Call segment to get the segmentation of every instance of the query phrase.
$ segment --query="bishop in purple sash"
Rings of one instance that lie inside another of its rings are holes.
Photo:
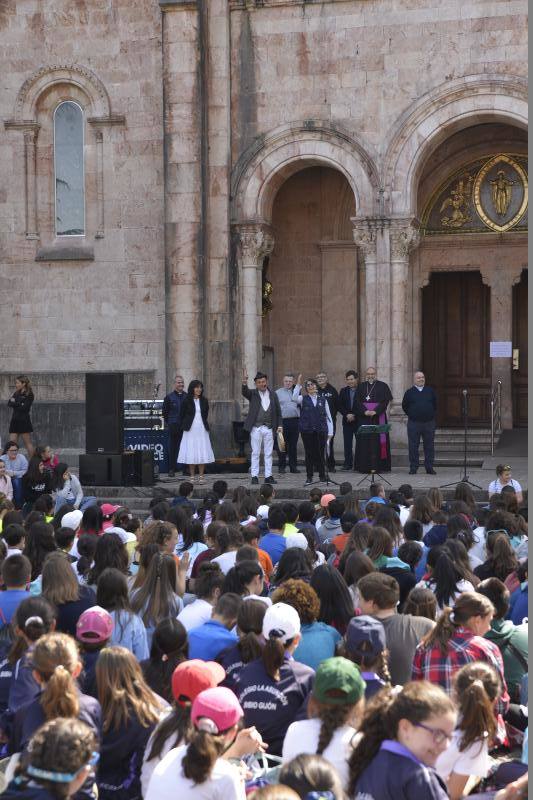
[[[377,372],[375,367],[369,366],[366,371],[365,380],[358,385],[356,392],[356,410],[360,423],[364,425],[381,425],[387,423],[387,408],[392,399],[392,394],[389,386],[385,382],[377,380]],[[390,440],[388,434],[380,434],[380,448],[377,472],[391,472],[391,461]]]

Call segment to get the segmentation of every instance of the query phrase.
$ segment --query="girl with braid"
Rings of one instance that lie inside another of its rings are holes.
[[[348,785],[348,760],[356,739],[356,727],[362,714],[364,702],[365,683],[358,668],[353,663],[342,657],[333,657],[322,662],[316,672],[313,690],[308,703],[308,719],[294,722],[289,726],[283,743],[282,758],[285,763],[302,753],[323,755],[336,769],[344,787]]]
[[[1,796],[9,800],[65,800],[74,796],[93,773],[93,768],[98,761],[97,740],[94,733],[89,726],[78,720],[59,718],[46,723],[32,736],[28,750],[16,771],[15,778]]]

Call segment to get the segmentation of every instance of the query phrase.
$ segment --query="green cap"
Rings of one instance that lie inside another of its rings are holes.
[[[364,696],[366,685],[356,664],[343,657],[332,657],[321,662],[316,672],[313,691],[313,696],[318,702],[329,705],[348,705],[356,703]]]

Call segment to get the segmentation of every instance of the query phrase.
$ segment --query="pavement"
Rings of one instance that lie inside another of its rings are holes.
[[[461,467],[440,467],[435,475],[427,475],[422,467],[416,475],[409,475],[407,469],[403,467],[381,476],[392,485],[385,484],[385,490],[398,489],[401,484],[409,483],[415,492],[423,493],[432,487],[442,487],[447,484],[455,484],[463,478]],[[303,486],[306,479],[305,471],[300,468],[300,474],[287,473],[279,476],[274,466],[275,490],[279,497],[295,496],[308,497],[309,488]],[[482,468],[471,468],[466,471],[469,481],[479,487],[473,491],[481,499],[486,497],[489,483],[495,479],[495,465],[501,462],[501,458],[490,458],[485,460]],[[226,479],[230,490],[242,485],[250,486],[250,475],[246,473],[221,473],[205,475],[205,485],[195,484],[195,496],[202,495],[212,487],[214,480]],[[333,482],[341,483],[347,481],[351,483],[353,488],[361,490],[361,496],[368,496],[367,489],[370,481],[360,473],[345,471],[339,471],[330,474],[332,491],[337,488]],[[521,485],[524,491],[528,489],[528,471],[527,458],[515,458],[511,460],[513,470],[512,475]],[[171,478],[163,475],[155,486],[174,494],[185,477],[181,475]],[[324,491],[328,486],[323,482],[316,482]],[[453,494],[454,486],[450,486],[449,494]],[[263,476],[258,480],[263,483]]]

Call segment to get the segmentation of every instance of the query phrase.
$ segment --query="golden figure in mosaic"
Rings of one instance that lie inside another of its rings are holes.
[[[448,208],[452,210],[442,216],[441,221],[442,227],[456,228],[460,228],[472,219],[469,211],[469,207],[472,184],[473,179],[471,175],[465,174],[451,190],[449,195],[443,202],[440,209],[440,213],[446,212]]]
[[[267,278],[263,278],[262,293],[262,316],[264,317],[272,310],[273,306],[272,299],[273,287],[271,283]]]
[[[492,202],[499,217],[505,217],[511,203],[513,187],[517,182],[509,179],[504,170],[498,170],[496,179],[489,181],[492,188]]]

